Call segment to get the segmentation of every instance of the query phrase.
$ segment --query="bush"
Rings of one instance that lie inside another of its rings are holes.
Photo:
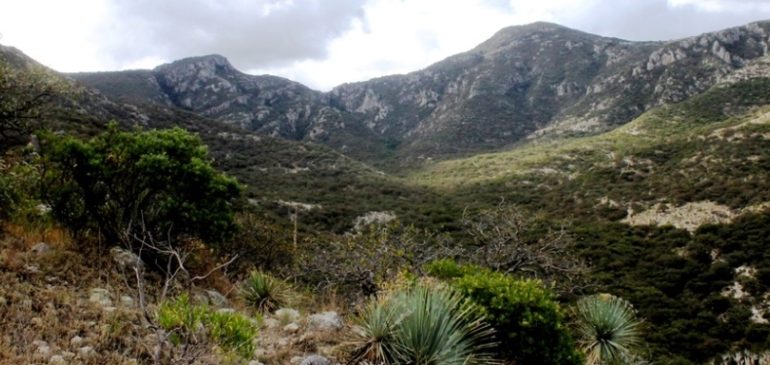
[[[274,277],[267,273],[255,271],[241,284],[240,292],[247,304],[259,312],[266,313],[274,310],[286,305],[290,297],[290,286],[283,281]]]
[[[451,280],[451,285],[477,305],[486,319],[496,329],[501,345],[498,350],[504,355],[519,363],[532,364],[580,364],[582,359],[564,324],[564,314],[551,292],[544,288],[540,281],[528,279],[519,280],[507,275],[470,265],[458,265],[450,261],[445,260],[428,264],[428,271]]]
[[[477,364],[496,364],[489,351],[493,346],[493,331],[483,321],[476,308],[459,294],[445,287],[433,287],[419,285],[396,293],[387,299],[371,303],[359,319],[358,331],[361,337],[361,343],[351,362],[366,360],[376,363],[428,365]]]
[[[635,311],[630,303],[621,298],[607,294],[600,294],[582,298],[577,302],[575,310],[580,345],[587,357],[587,364],[591,365],[625,363],[635,357],[634,353],[641,343],[640,321],[636,319]]]
[[[162,328],[171,333],[170,339],[175,346],[185,346],[196,345],[200,342],[208,339],[220,346],[225,350],[232,351],[244,358],[250,358],[254,351],[253,339],[257,336],[257,323],[237,313],[227,312],[218,312],[204,305],[195,305],[190,303],[188,296],[183,295],[173,300],[164,302],[160,305],[157,316],[158,323]]]
[[[70,137],[57,137],[49,135],[44,138],[44,151],[51,168],[47,176],[50,189],[47,194],[55,217],[74,230],[89,228],[81,222],[88,222],[106,236],[109,241],[131,246],[138,237],[159,239],[175,242],[180,236],[191,236],[217,243],[235,232],[233,202],[240,192],[240,187],[234,179],[215,170],[208,161],[206,148],[197,136],[181,129],[157,130],[129,132],[120,131],[115,124],[111,124],[106,132],[86,141]]]

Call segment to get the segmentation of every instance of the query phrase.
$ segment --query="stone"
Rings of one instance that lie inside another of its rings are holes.
[[[78,347],[79,347],[83,344],[84,340],[82,337],[78,336],[75,336],[70,339],[70,344],[73,348]]]
[[[336,312],[332,311],[328,311],[315,314],[308,317],[308,326],[310,330],[330,331],[337,330],[343,327],[343,322],[341,317]]]
[[[83,346],[85,347],[81,347],[78,352],[81,355],[79,356],[86,357],[92,355],[94,352],[94,348],[91,346]]]
[[[6,306],[8,303],[7,299],[3,296],[0,296],[0,306]]]
[[[111,307],[112,303],[109,292],[105,289],[101,288],[92,288],[89,292],[89,301],[102,307]]]
[[[290,323],[283,327],[283,331],[287,332],[288,333],[295,333],[299,331],[300,327],[297,323]]]
[[[277,320],[273,318],[266,318],[263,323],[265,328],[274,328],[279,326],[280,324],[281,323]]]
[[[249,361],[247,365],[264,365],[263,363],[257,360],[251,360],[253,361]]]
[[[68,351],[64,351],[61,353],[64,359],[69,360],[75,357],[76,355],[75,353]]]
[[[300,364],[304,359],[303,357],[299,356],[295,356],[290,359],[290,364],[295,365],[300,365]]]
[[[134,305],[134,299],[130,296],[126,295],[122,295],[120,298],[120,302],[121,306],[129,308],[132,308]]]
[[[141,270],[144,266],[144,265],[140,257],[132,252],[131,251],[116,247],[115,247],[110,250],[110,253],[113,259],[121,268],[126,269],[137,269]]]
[[[37,348],[35,352],[36,354],[41,356],[44,357],[48,357],[51,351],[51,350],[49,346],[46,342],[42,341],[36,341],[32,343],[37,347]]]
[[[297,322],[300,318],[300,314],[297,310],[290,308],[282,308],[275,311],[274,316],[277,320],[284,324],[287,324],[293,322]]]
[[[301,361],[300,365],[331,365],[331,361],[326,358],[322,356],[316,354],[312,354],[305,358]]]
[[[226,297],[217,291],[215,290],[206,290],[205,292],[211,305],[218,307],[224,307],[228,306],[229,303]]]
[[[36,244],[29,250],[33,253],[37,255],[44,254],[51,251],[51,249],[49,245],[43,242],[40,242]]]
[[[53,357],[52,355],[48,362],[49,365],[66,365],[67,363],[63,357],[64,356],[58,355],[54,355]]]

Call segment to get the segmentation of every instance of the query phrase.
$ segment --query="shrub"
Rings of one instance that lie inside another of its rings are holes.
[[[489,351],[493,346],[493,331],[483,321],[476,308],[457,293],[445,287],[433,287],[419,285],[413,288],[403,290],[384,300],[371,303],[359,319],[358,331],[361,337],[361,343],[358,350],[354,355],[353,362],[365,360],[390,364],[440,365],[465,364],[496,364]]]
[[[634,352],[641,343],[640,321],[636,319],[635,312],[630,303],[621,298],[607,294],[600,294],[582,298],[576,303],[575,311],[580,345],[586,356],[588,365],[626,363],[630,359],[635,357]]]
[[[121,131],[112,123],[106,132],[86,141],[70,137],[57,137],[49,135],[44,138],[44,153],[51,168],[47,176],[49,188],[48,195],[55,217],[74,230],[88,228],[81,222],[91,222],[109,241],[131,246],[137,237],[152,237],[173,242],[180,236],[192,236],[217,243],[235,232],[233,202],[240,192],[240,187],[234,179],[214,170],[207,157],[207,150],[199,137],[181,129],[158,130],[127,132]]]
[[[564,314],[550,291],[544,288],[540,281],[529,279],[516,279],[510,276],[471,265],[458,265],[450,261],[441,261],[428,266],[429,271],[451,279],[451,285],[477,305],[480,311],[497,332],[500,343],[499,352],[518,363],[535,364],[580,364],[582,359],[564,324]]]
[[[245,358],[251,357],[254,351],[253,339],[257,336],[257,324],[252,320],[234,312],[218,312],[205,305],[195,305],[190,303],[188,296],[182,295],[173,300],[162,303],[158,309],[157,318],[158,323],[162,328],[171,333],[170,339],[175,346],[185,346],[196,345],[200,342],[209,339],[226,350],[231,351]]]
[[[240,291],[242,296],[249,306],[262,313],[270,312],[283,306],[289,301],[291,288],[287,283],[268,274],[260,271],[255,271],[241,284]]]

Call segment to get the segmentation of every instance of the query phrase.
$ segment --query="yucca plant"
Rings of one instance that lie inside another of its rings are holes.
[[[634,353],[641,344],[641,321],[636,318],[635,311],[630,303],[619,297],[607,294],[599,294],[581,298],[575,306],[576,324],[580,345],[586,356],[586,365],[628,364],[634,362]]]
[[[289,284],[266,273],[259,271],[254,271],[249,276],[240,286],[240,292],[247,304],[259,312],[264,313],[270,312],[283,306],[289,301],[291,289]]]
[[[398,325],[403,316],[397,315],[395,309],[388,300],[374,300],[368,304],[362,313],[357,319],[357,326],[354,327],[354,332],[359,338],[357,342],[357,348],[353,355],[349,364],[357,364],[363,361],[367,361],[373,363],[383,363],[388,364],[392,358],[395,332]]]
[[[497,364],[490,352],[495,347],[493,330],[483,322],[478,310],[460,295],[445,287],[428,287],[424,285],[419,285],[413,288],[394,293],[391,298],[370,305],[360,319],[358,328],[361,338],[359,349],[354,355],[353,362],[367,360],[374,363],[427,365],[482,364]]]

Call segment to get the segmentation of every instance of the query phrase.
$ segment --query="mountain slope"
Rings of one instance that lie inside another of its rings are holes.
[[[273,214],[276,219],[285,222],[296,205],[314,207],[304,214],[301,223],[309,229],[343,231],[352,228],[355,219],[372,211],[389,211],[408,222],[424,225],[440,225],[449,222],[448,215],[456,211],[447,198],[421,187],[409,187],[373,168],[322,145],[257,134],[177,107],[130,98],[133,94],[121,96],[111,92],[101,92],[81,86],[72,80],[62,79],[67,86],[56,96],[57,104],[52,108],[50,118],[41,121],[44,127],[59,132],[87,136],[100,132],[112,119],[125,128],[162,128],[181,127],[198,134],[209,149],[215,166],[234,176],[246,186],[247,197],[253,209]],[[0,63],[7,62],[23,71],[30,65],[42,67],[19,51],[11,48],[0,48]],[[159,95],[151,82],[145,82],[147,74],[141,71],[120,74],[124,80],[130,79],[136,87],[131,90],[147,95]],[[50,78],[62,78],[49,69]]]
[[[292,81],[271,76],[251,76],[237,71],[223,57],[215,55],[187,59],[160,66],[154,70],[71,75],[77,79],[108,94],[136,102],[141,101],[171,105],[264,134],[323,143],[351,156],[380,164],[390,161],[397,165],[429,158],[442,158],[502,148],[528,138],[593,133],[610,130],[631,120],[652,107],[682,100],[707,90],[721,78],[742,67],[749,61],[767,54],[770,22],[760,22],[671,42],[632,42],[592,35],[549,23],[537,23],[506,28],[472,50],[449,58],[419,71],[338,86],[328,93],[317,92]]]

